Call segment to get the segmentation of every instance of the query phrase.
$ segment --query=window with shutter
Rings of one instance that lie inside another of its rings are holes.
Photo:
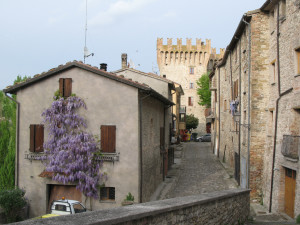
[[[101,150],[102,152],[111,153],[115,153],[116,151],[116,126],[101,125]]]
[[[44,134],[44,125],[40,124],[34,124],[30,125],[30,146],[29,150],[32,152],[43,152]]]
[[[68,97],[71,96],[72,92],[72,79],[70,78],[60,78],[59,81],[59,88],[60,96],[64,97]]]
[[[101,201],[110,200],[115,200],[115,187],[103,187],[101,188],[100,189],[100,199]]]

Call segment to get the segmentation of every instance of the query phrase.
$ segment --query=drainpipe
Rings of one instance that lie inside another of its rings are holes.
[[[241,78],[242,70],[241,65],[242,67],[241,62],[241,40],[240,38],[239,45],[239,106],[240,116],[241,114],[241,109],[242,111],[241,102]],[[241,122],[240,120],[239,127],[238,146],[239,162],[239,172],[238,176],[239,178],[238,183],[240,186],[240,163],[241,165],[240,161],[241,143]]]
[[[19,138],[20,134],[19,130],[20,112],[20,103],[11,97],[6,94],[8,93],[5,93],[5,96],[9,98],[11,100],[16,103],[17,107],[17,111],[16,132],[17,132],[16,135],[17,135],[16,140],[16,157],[15,161],[16,163],[15,170],[15,186],[19,187]]]
[[[250,98],[251,94],[250,93],[251,89],[250,87],[251,83],[250,79],[251,71],[251,24],[247,22],[243,19],[243,22],[247,24],[248,26],[248,52],[249,50],[248,57],[248,134],[247,157],[247,187],[249,190],[250,186]]]
[[[168,110],[171,106],[170,104],[168,107],[164,107],[164,141],[163,150],[164,148],[163,153],[163,182],[165,179],[165,156],[166,158],[165,154],[166,156],[165,148],[165,144],[166,136],[165,138],[166,130],[166,123],[165,125],[166,121],[166,110]],[[169,141],[169,138],[168,139]]]
[[[220,106],[220,66],[218,69],[218,101],[219,99],[218,103],[218,107],[219,121],[219,133],[218,144],[217,155],[219,159],[220,145],[221,129],[220,131],[221,124],[220,126],[221,122]]]

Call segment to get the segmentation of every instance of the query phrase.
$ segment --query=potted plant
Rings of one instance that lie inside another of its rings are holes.
[[[122,203],[122,206],[125,206],[134,204],[134,196],[129,192],[126,197]]]

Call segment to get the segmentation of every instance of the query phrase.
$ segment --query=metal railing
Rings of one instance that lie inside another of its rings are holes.
[[[283,155],[290,158],[295,159],[299,159],[300,143],[300,136],[284,135],[283,134],[283,139],[281,151],[282,155]]]

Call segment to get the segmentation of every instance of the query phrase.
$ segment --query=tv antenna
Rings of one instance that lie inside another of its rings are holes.
[[[87,0],[86,1],[86,16],[85,31],[85,39],[84,54],[84,62],[85,64],[85,59],[90,56],[94,56],[94,53],[90,53],[86,45],[87,35]]]

